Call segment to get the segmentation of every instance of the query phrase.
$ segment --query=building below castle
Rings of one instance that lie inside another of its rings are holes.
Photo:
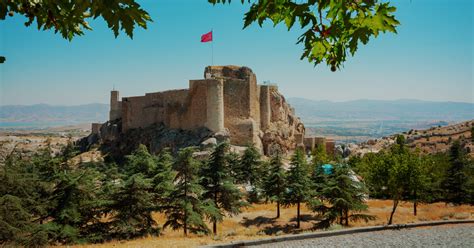
[[[120,99],[118,91],[111,91],[110,108],[110,122],[121,122],[119,133],[126,133],[130,130],[142,129],[157,124],[162,124],[168,128],[184,130],[195,130],[199,128],[206,128],[216,135],[227,136],[232,145],[245,146],[253,143],[258,148],[265,154],[272,154],[277,151],[285,153],[293,150],[298,146],[303,147],[305,128],[293,109],[286,101],[283,95],[279,93],[276,85],[257,84],[257,78],[250,68],[235,66],[207,66],[204,72],[204,79],[190,80],[188,89],[183,89],[149,93],[142,96],[124,97]],[[101,124],[93,124],[93,133],[99,134],[101,130]]]

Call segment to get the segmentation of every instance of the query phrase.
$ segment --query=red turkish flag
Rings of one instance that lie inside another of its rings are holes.
[[[202,35],[201,38],[201,42],[211,42],[213,39],[212,35],[212,31],[211,31],[207,33]]]

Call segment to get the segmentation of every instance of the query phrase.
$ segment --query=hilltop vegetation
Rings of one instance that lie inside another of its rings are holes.
[[[458,141],[454,142],[448,152],[435,155],[424,155],[412,151],[406,146],[403,136],[398,136],[396,144],[380,152],[350,159],[348,163],[325,153],[324,149],[316,149],[309,158],[299,149],[291,156],[289,165],[277,154],[268,162],[251,146],[241,155],[230,152],[225,142],[213,147],[210,156],[197,155],[192,147],[182,149],[173,155],[167,149],[156,155],[150,154],[145,146],[139,146],[119,164],[107,157],[102,161],[89,161],[77,160],[77,148],[71,142],[59,153],[53,154],[49,146],[30,157],[23,157],[14,151],[1,167],[0,178],[4,183],[0,185],[1,219],[0,243],[10,245],[38,246],[53,244],[98,243],[108,241],[162,235],[166,229],[181,230],[185,236],[191,234],[205,236],[211,234],[210,223],[214,237],[219,237],[223,221],[241,213],[245,207],[271,201],[277,217],[282,219],[280,205],[292,208],[295,225],[286,224],[282,229],[264,229],[262,233],[274,234],[280,230],[287,232],[299,231],[303,229],[328,228],[337,224],[345,226],[362,221],[371,222],[375,218],[368,210],[367,196],[392,200],[394,205],[387,223],[392,223],[397,216],[396,211],[403,201],[412,201],[415,216],[420,202],[427,203],[442,201],[457,204],[473,204],[474,172],[473,161],[466,154],[466,148]],[[364,177],[361,182],[354,172]],[[326,162],[333,165],[328,169]],[[311,225],[304,224],[311,219]]]

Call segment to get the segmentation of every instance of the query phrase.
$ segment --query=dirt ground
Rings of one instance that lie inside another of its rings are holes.
[[[295,218],[296,214],[296,207],[284,208],[281,209],[281,217],[275,220],[276,212],[276,208],[275,204],[258,204],[245,209],[240,215],[226,218],[222,223],[218,224],[218,235],[203,236],[191,235],[185,238],[181,229],[176,231],[165,229],[160,237],[149,237],[128,241],[114,241],[102,244],[92,245],[78,245],[74,248],[85,247],[105,248],[114,247],[181,247],[186,248],[218,243],[225,243],[238,240],[248,240],[269,237],[272,235],[281,235],[294,233],[311,232],[312,225],[317,222],[310,211],[304,206],[301,212],[304,221],[301,224],[301,229],[295,229],[296,222]],[[447,205],[443,203],[425,204],[418,204],[417,216],[413,216],[413,204],[408,202],[403,202],[399,206],[394,217],[394,224],[409,223],[424,221],[455,219],[469,219],[474,218],[474,206],[463,205],[459,206]],[[369,200],[369,214],[375,215],[377,219],[368,223],[362,222],[350,223],[351,227],[382,225],[386,224],[392,207],[392,201],[388,200]],[[154,216],[160,225],[164,223],[164,216],[157,214]],[[335,230],[342,227],[334,226]]]

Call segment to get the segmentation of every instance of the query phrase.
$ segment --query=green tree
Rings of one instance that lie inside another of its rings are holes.
[[[90,226],[100,222],[100,217],[95,210],[100,207],[103,203],[98,197],[100,185],[96,183],[100,181],[100,174],[91,169],[72,169],[61,170],[56,173],[54,181],[54,187],[49,198],[50,208],[46,217],[50,221],[44,224],[48,229],[54,231],[50,236],[50,242],[56,241],[67,244],[72,243],[79,243],[88,241],[88,229]]]
[[[126,155],[125,158],[126,161],[124,165],[124,173],[130,176],[137,173],[141,173],[147,177],[152,177],[155,173],[157,162],[156,157],[150,154],[146,146],[142,144],[140,144],[137,149],[134,150],[131,155]]]
[[[5,164],[0,167],[0,204],[0,245],[9,244],[31,246],[34,244],[41,246],[47,244],[47,234],[40,232],[40,225],[39,221],[35,221],[39,215],[43,215],[46,211],[46,206],[40,200],[39,188],[45,187],[40,181],[38,175],[29,171],[28,164],[17,156],[17,154],[11,154],[6,157]],[[31,237],[36,233],[37,238]]]
[[[244,181],[242,177],[241,179],[241,175],[243,174],[240,167],[240,157],[238,153],[232,151],[227,154],[226,158],[230,169],[230,173],[233,179],[234,179],[234,183],[241,183]]]
[[[430,177],[435,176],[428,173],[429,168],[427,163],[431,162],[425,156],[421,155],[420,151],[413,152],[409,151],[407,155],[409,158],[409,168],[410,172],[409,177],[409,183],[408,188],[411,200],[413,201],[413,213],[416,217],[417,213],[417,208],[418,202],[428,202],[431,197],[428,192],[430,184]]]
[[[310,199],[311,195],[311,184],[310,180],[307,166],[304,153],[301,149],[297,149],[293,155],[291,159],[291,165],[286,177],[286,189],[283,202],[282,203],[286,206],[297,205],[297,223],[296,227],[300,229],[300,205]]]
[[[387,151],[383,151],[376,154],[367,154],[362,158],[361,165],[357,166],[369,186],[370,192],[374,193],[374,195],[390,198],[393,202],[392,210],[388,222],[389,226],[393,221],[393,216],[397,208],[400,201],[413,196],[411,193],[413,184],[417,180],[412,180],[413,160],[414,160],[405,144],[405,140],[403,134],[396,137],[396,143],[390,147]]]
[[[119,35],[119,31],[122,30],[131,38],[133,37],[133,32],[136,27],[147,28],[147,23],[151,21],[149,14],[135,1],[131,0],[101,1],[80,1],[76,2],[64,1],[54,1],[18,0],[0,1],[0,20],[4,20],[7,16],[12,17],[16,14],[23,16],[27,18],[26,26],[31,26],[35,21],[38,30],[54,30],[55,33],[60,33],[63,38],[70,40],[75,36],[79,36],[84,34],[84,30],[92,30],[87,20],[91,20],[100,17],[105,21],[116,37]]]
[[[285,182],[285,172],[282,166],[283,166],[281,155],[277,153],[272,156],[268,170],[268,173],[265,178],[263,184],[263,192],[266,198],[273,202],[276,202],[277,206],[277,213],[276,218],[280,218],[280,205],[283,198],[286,187]]]
[[[152,184],[152,180],[139,173],[130,176],[127,180],[120,182],[116,190],[111,196],[113,203],[109,206],[113,213],[113,217],[110,226],[110,236],[114,238],[123,239],[127,239],[145,236],[146,235],[159,235],[159,230],[157,224],[152,217],[152,213],[155,209],[153,188]]]
[[[283,22],[289,30],[297,23],[304,32],[296,42],[304,44],[304,51],[301,57],[316,65],[325,62],[334,71],[346,61],[347,54],[354,55],[360,43],[367,44],[371,37],[376,37],[382,32],[391,32],[396,33],[396,27],[400,24],[392,14],[397,9],[389,3],[376,0],[348,1],[320,0],[298,1],[287,0],[277,1],[264,0],[260,1],[247,1],[252,2],[250,9],[244,16],[244,29],[256,21],[261,27],[266,20],[272,22],[274,26]],[[231,2],[231,0],[207,0],[214,4]],[[241,0],[243,4],[246,0]]]
[[[261,190],[263,162],[262,162],[260,153],[253,144],[248,146],[241,157],[240,162],[239,168],[237,172],[238,176],[238,181],[242,183],[246,183],[250,185],[252,189],[248,193],[248,197],[249,202],[259,202],[261,195]]]
[[[161,151],[156,160],[156,166],[154,169],[154,175],[152,179],[153,192],[155,193],[156,205],[156,210],[162,211],[166,205],[168,200],[171,196],[171,192],[173,191],[174,187],[173,181],[176,175],[173,169],[173,158],[171,154],[168,149],[164,149],[166,150]]]
[[[251,185],[256,185],[260,182],[261,166],[262,162],[261,160],[261,156],[259,152],[253,144],[247,147],[241,157],[240,161],[240,165],[239,172],[241,180],[250,184]]]
[[[367,221],[375,219],[374,216],[362,213],[367,210],[368,206],[364,203],[368,193],[363,183],[355,180],[355,175],[346,164],[342,164],[333,167],[331,174],[325,174],[322,166],[316,165],[312,178],[314,187],[315,197],[310,203],[310,208],[321,215],[322,219],[318,224],[318,228],[328,228],[331,224],[339,219],[339,224],[349,226],[349,220],[353,221],[362,220]]]
[[[469,167],[468,163],[469,163],[466,153],[459,141],[455,141],[450,148],[449,153],[449,167],[447,168],[446,175],[444,180],[443,185],[445,189],[445,200],[450,203],[459,204],[466,202],[468,196],[467,181],[468,183],[467,170]]]
[[[315,165],[321,165],[329,162],[329,158],[326,152],[326,148],[325,145],[321,144],[318,144],[312,152],[313,161],[311,162]]]
[[[386,154],[385,163],[388,164],[388,172],[383,174],[388,175],[387,186],[387,191],[389,195],[393,202],[393,205],[388,224],[391,225],[393,221],[393,216],[397,208],[400,201],[405,197],[407,192],[410,190],[411,172],[412,169],[411,166],[412,161],[411,160],[408,149],[405,145],[405,139],[403,135],[398,135],[396,139],[396,143],[390,148],[390,153]]]
[[[204,221],[205,217],[217,218],[219,216],[219,212],[213,203],[209,200],[205,201],[201,199],[204,190],[199,183],[198,174],[198,162],[193,157],[194,148],[188,147],[179,151],[173,167],[177,173],[174,179],[174,189],[171,193],[164,211],[167,219],[163,227],[165,228],[169,226],[173,229],[183,228],[184,234],[187,235],[188,229],[194,232],[208,232],[209,230]]]
[[[211,154],[209,159],[203,167],[201,171],[201,184],[204,189],[203,199],[206,199],[212,201],[218,211],[218,215],[212,216],[211,220],[213,224],[213,233],[217,234],[217,222],[222,221],[224,215],[227,214],[231,216],[240,213],[242,207],[246,205],[242,200],[242,195],[238,188],[233,184],[233,180],[231,177],[227,157],[226,157],[229,147],[229,143],[221,143],[216,146]]]
[[[0,198],[0,244],[4,244],[10,242],[17,244],[21,244],[25,242],[24,237],[30,234],[35,224],[31,222],[32,215],[25,208],[22,199],[16,196],[8,194],[3,194]],[[3,175],[0,175],[3,179]]]
[[[381,151],[378,153],[369,153],[364,155],[357,163],[353,168],[356,168],[356,172],[363,176],[365,182],[372,196],[376,198],[380,198],[384,199],[391,198],[387,190],[387,182],[389,175],[390,164],[386,162],[386,157],[391,156],[387,154],[390,151]]]

